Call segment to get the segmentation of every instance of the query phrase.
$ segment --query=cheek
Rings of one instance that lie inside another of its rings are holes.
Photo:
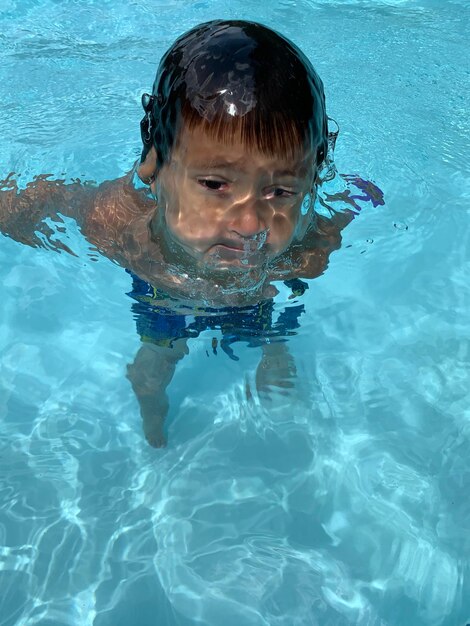
[[[162,191],[161,201],[161,209],[164,213],[167,228],[174,237],[183,243],[202,249],[213,243],[211,241],[219,235],[220,225],[216,215],[189,190],[182,186],[178,190],[175,186],[171,189],[167,187]]]
[[[271,237],[270,237],[272,244],[281,243],[288,241],[293,237],[297,221],[294,217],[295,216],[278,213],[274,215],[271,226]]]

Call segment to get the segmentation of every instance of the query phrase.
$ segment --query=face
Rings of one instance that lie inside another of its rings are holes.
[[[311,221],[312,208],[301,210],[302,202],[312,189],[315,174],[313,153],[302,153],[291,159],[269,156],[256,150],[250,150],[239,140],[235,139],[228,145],[207,136],[201,129],[189,130],[182,129],[177,146],[173,149],[170,161],[158,174],[156,184],[159,210],[163,211],[165,234],[180,246],[199,264],[220,269],[249,269],[270,261],[285,251],[294,240],[302,237]]]

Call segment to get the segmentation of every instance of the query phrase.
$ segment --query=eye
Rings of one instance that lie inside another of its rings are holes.
[[[207,189],[211,191],[221,191],[226,188],[227,183],[224,181],[217,180],[205,178],[198,178],[197,180],[198,184]]]
[[[268,191],[267,195],[268,197],[281,198],[291,198],[297,195],[298,195],[298,193],[289,189],[287,189],[283,187],[275,187]]]

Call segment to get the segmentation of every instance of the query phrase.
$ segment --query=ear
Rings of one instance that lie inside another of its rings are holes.
[[[156,151],[153,145],[148,152],[144,161],[138,166],[137,170],[137,174],[144,183],[149,184],[156,178],[157,172],[157,158]]]
[[[314,207],[316,196],[316,188],[313,180],[310,191],[303,198],[302,204],[299,208],[299,218],[296,226],[294,238],[297,241],[302,241],[311,225],[314,218]]]

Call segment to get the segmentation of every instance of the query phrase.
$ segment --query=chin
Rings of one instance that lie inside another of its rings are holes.
[[[238,261],[222,261],[219,259],[212,259],[204,263],[205,267],[214,271],[220,271],[226,273],[232,272],[235,273],[243,273],[251,270],[257,265],[251,264],[243,264]]]

